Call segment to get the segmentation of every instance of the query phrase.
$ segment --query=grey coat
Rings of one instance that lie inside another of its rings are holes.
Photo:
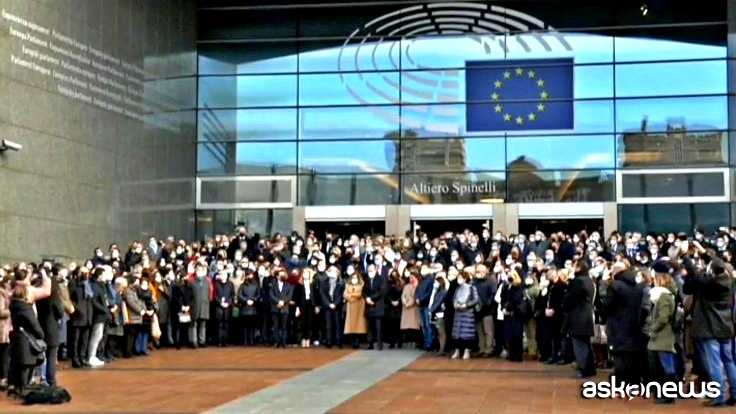
[[[190,283],[193,298],[191,306],[191,316],[192,320],[209,320],[210,316],[210,301],[212,293],[212,283],[206,278],[201,279],[197,278]]]
[[[127,309],[128,317],[127,315],[128,324],[134,325],[143,323],[142,322],[141,310],[145,310],[145,306],[143,302],[139,300],[135,290],[128,286],[123,293],[122,297]]]

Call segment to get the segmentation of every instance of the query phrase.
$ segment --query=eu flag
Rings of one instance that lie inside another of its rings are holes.
[[[573,59],[547,59],[538,60],[466,61],[466,130],[470,132],[574,129],[573,90]]]

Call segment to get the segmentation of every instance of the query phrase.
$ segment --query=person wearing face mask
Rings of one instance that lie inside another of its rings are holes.
[[[173,280],[173,270],[170,270],[171,277],[164,278],[160,272],[154,272],[153,289],[156,293],[158,313],[157,313],[160,330],[162,335],[159,341],[159,345],[162,347],[172,346],[173,342],[171,328],[171,305],[172,289],[170,280]]]
[[[315,316],[317,320],[324,319],[320,326],[325,326],[325,331],[322,337],[325,345],[329,348],[336,346],[342,349],[342,310],[344,302],[345,285],[336,268],[332,268],[326,275],[327,277],[324,281],[317,284],[315,281],[315,286],[318,291],[315,297],[315,301],[319,301],[321,305],[324,318],[320,318],[318,313]],[[357,278],[354,265],[348,265],[346,272],[348,278]]]
[[[588,265],[583,261],[578,261],[575,270],[574,277],[569,283],[563,302],[563,310],[565,314],[564,324],[566,332],[571,338],[575,358],[578,364],[577,378],[588,378],[596,375],[596,371],[591,342],[594,332],[593,304],[595,293],[595,286],[589,275]]]
[[[385,313],[385,297],[388,289],[387,278],[378,273],[377,267],[373,266],[369,266],[368,271],[368,276],[363,293],[365,298],[366,318],[368,319],[369,333],[368,341],[369,343],[368,349],[372,349],[383,350],[383,333],[382,326]],[[389,270],[385,266],[384,270]]]
[[[316,334],[314,342],[314,346],[319,346],[320,342],[324,342],[326,338],[326,317],[319,316],[323,313],[322,294],[316,296],[314,302],[316,319],[315,326]],[[313,261],[316,261],[316,272],[313,278],[317,289],[321,289],[324,284],[329,279],[326,273],[327,265],[323,258],[321,261],[317,256],[313,256]],[[353,273],[355,270],[353,267]]]
[[[200,347],[207,347],[207,325],[210,318],[210,304],[214,299],[214,290],[212,280],[207,277],[207,267],[202,263],[195,264],[195,277],[191,284],[192,299],[191,304],[191,323],[189,327],[189,339],[191,344]]]
[[[214,285],[214,299],[215,319],[217,323],[218,334],[217,337],[217,342],[220,347],[226,347],[229,342],[229,326],[231,314],[235,299],[235,289],[233,284],[230,280],[226,270],[218,271],[217,279]]]
[[[149,256],[153,261],[157,261],[160,257],[161,253],[161,247],[155,237],[151,236],[149,239],[148,245],[146,247]]]
[[[141,255],[143,250],[142,246],[138,241],[134,241],[129,248],[128,252],[126,254],[124,262],[127,269],[131,269],[140,263],[142,258]]]
[[[238,291],[238,301],[240,308],[240,315],[243,320],[245,345],[252,346],[256,344],[256,329],[258,325],[258,307],[262,299],[262,294],[260,284],[257,276],[253,272],[249,271],[245,273],[244,280]]]
[[[451,353],[454,349],[454,341],[452,338],[452,330],[454,322],[454,316],[455,312],[453,300],[454,294],[458,286],[457,277],[459,275],[459,271],[453,266],[447,270],[447,293],[444,304],[445,308],[444,314],[445,324],[445,334],[447,339],[447,343],[445,347],[442,351],[446,353]]]
[[[480,309],[475,312],[476,328],[478,335],[478,348],[479,356],[484,357],[488,357],[492,354],[494,347],[494,307],[493,298],[495,297],[497,289],[497,283],[495,277],[488,277],[488,269],[483,265],[479,265],[476,269],[475,279],[472,282],[478,294],[478,298],[480,305]]]
[[[426,266],[422,266],[421,271],[421,278],[414,292],[415,298],[415,305],[418,306],[420,324],[423,336],[423,348],[426,352],[430,350],[434,341],[434,333],[431,322],[431,314],[429,311],[430,298],[433,290],[433,285],[435,277],[430,268]]]
[[[70,285],[70,298],[75,310],[70,319],[71,327],[71,346],[69,350],[73,368],[79,368],[88,367],[87,360],[87,355],[89,334],[92,323],[92,299],[94,295],[91,284],[89,282],[89,271],[86,267],[78,269],[78,273],[77,277]]]
[[[475,346],[476,334],[476,328],[474,310],[479,299],[477,291],[475,287],[472,283],[472,272],[468,269],[463,273],[459,274],[457,278],[458,285],[454,293],[452,301],[455,310],[452,331],[452,337],[455,345],[455,349],[451,359],[459,359],[462,352],[462,357],[465,361],[470,358],[470,349]]]
[[[601,304],[601,316],[606,319],[608,338],[607,344],[613,356],[614,364],[614,374],[624,382],[637,384],[641,382],[642,376],[640,369],[641,363],[639,356],[641,348],[642,324],[641,312],[644,291],[641,284],[637,283],[635,271],[622,262],[616,262],[611,269],[611,277],[601,281],[598,286],[598,293]]]
[[[446,272],[441,272],[436,275],[436,279],[433,283],[433,290],[430,299],[430,304],[429,308],[432,318],[433,323],[437,331],[439,345],[438,356],[442,356],[446,355],[445,350],[447,343],[447,339],[445,321],[445,303],[447,296],[447,287]]]
[[[500,305],[503,313],[505,337],[508,348],[508,353],[507,360],[514,362],[521,362],[523,359],[523,346],[524,320],[526,312],[524,309],[524,285],[520,275],[515,270],[511,270],[508,276],[508,284],[502,289]]]
[[[545,320],[544,325],[548,326],[550,348],[549,349],[549,357],[545,362],[550,365],[555,364],[561,361],[566,362],[564,356],[562,326],[564,318],[562,304],[567,287],[566,282],[566,272],[552,269],[547,271],[545,280],[548,282],[542,289],[547,289],[548,292],[545,298],[546,302],[543,312]]]
[[[421,342],[419,338],[420,330],[422,326],[420,323],[420,314],[417,305],[420,301],[416,297],[417,286],[419,285],[419,275],[415,270],[410,273],[409,282],[404,285],[401,296],[402,310],[401,315],[400,328],[404,343],[408,344],[410,349],[416,348]],[[433,276],[425,276],[425,280],[428,277],[433,280]],[[427,270],[425,267],[423,270]]]
[[[104,254],[101,248],[97,247],[98,248],[95,248],[94,254],[91,260],[93,264],[94,267],[99,266],[107,264],[107,260],[105,259]]]
[[[398,347],[400,350],[403,346],[403,339],[400,331],[402,311],[402,292],[405,284],[410,278],[411,270],[405,269],[403,278],[397,270],[393,270],[389,276],[388,285],[385,321],[384,328],[384,336],[386,341],[391,349]]]
[[[293,294],[293,286],[288,283],[288,278],[287,273],[283,270],[278,270],[278,276],[277,281],[273,282],[269,290],[270,300],[270,311],[274,336],[273,341],[275,348],[286,348],[287,331],[289,312],[289,304],[292,300]]]
[[[135,289],[138,298],[144,306],[144,313],[142,316],[142,322],[138,333],[135,340],[133,356],[148,356],[149,339],[151,338],[152,328],[154,321],[154,317],[157,310],[156,301],[156,292],[152,290],[148,273],[147,271],[139,282]]]
[[[346,310],[345,325],[343,333],[347,339],[351,341],[354,349],[358,349],[360,342],[360,338],[367,333],[366,309],[365,288],[365,284],[363,280],[357,273],[353,273],[348,279],[344,289],[343,298],[346,304]],[[367,270],[372,273],[375,279],[375,267],[371,264]],[[333,293],[338,290],[339,284],[336,282]],[[328,303],[327,299],[323,296],[324,303]],[[330,281],[328,287],[332,285]]]

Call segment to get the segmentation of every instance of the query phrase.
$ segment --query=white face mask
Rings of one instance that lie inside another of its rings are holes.
[[[494,273],[499,273],[504,269],[500,266],[496,266],[495,268],[494,266]]]
[[[334,272],[329,272],[328,275],[328,277],[332,278],[336,278],[337,276],[338,275]]]
[[[533,285],[533,281],[534,282],[532,277],[527,277],[525,280],[525,284],[528,285]]]
[[[356,271],[352,268],[348,268],[346,272],[347,272],[348,275],[353,275],[355,272]]]
[[[464,284],[465,282],[463,278],[458,278],[457,280],[460,285]]]
[[[637,284],[642,283],[644,279],[643,278],[641,275],[636,275],[635,279]]]
[[[545,288],[549,286],[550,282],[545,278],[540,281],[540,286],[541,288]]]
[[[448,280],[451,282],[455,280],[456,280],[457,276],[453,274],[449,274],[448,276]]]
[[[501,279],[503,282],[507,282],[508,280],[508,275],[504,273],[501,274]]]
[[[323,265],[319,265],[321,266],[318,266],[318,270],[321,272],[324,272],[326,268],[327,267]]]
[[[437,289],[440,287],[440,283],[438,282],[434,282],[433,286],[436,290]]]
[[[427,268],[422,268],[420,272],[422,276],[425,276],[429,274],[430,272],[431,271]]]
[[[376,273],[375,271],[372,271],[368,272],[369,277],[375,277]]]
[[[507,265],[511,265],[513,263],[513,259],[510,257],[508,258],[507,258],[505,262]]]
[[[532,260],[528,261],[527,260],[527,265],[529,268],[533,268],[535,264],[536,263]]]
[[[358,284],[358,279],[359,278],[355,277],[351,279],[351,283],[354,284]]]
[[[196,277],[202,278],[206,276],[206,272],[204,271],[197,271],[196,275],[198,276]]]

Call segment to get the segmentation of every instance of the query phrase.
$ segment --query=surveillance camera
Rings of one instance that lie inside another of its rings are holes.
[[[20,144],[12,141],[6,140],[2,140],[0,143],[0,152],[8,150],[17,151],[23,150],[23,146]]]

